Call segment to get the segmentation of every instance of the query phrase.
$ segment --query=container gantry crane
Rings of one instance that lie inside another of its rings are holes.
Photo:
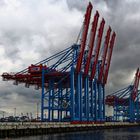
[[[140,99],[139,101],[140,95],[140,91],[138,89],[139,84],[140,74],[139,68],[138,68],[135,75],[134,82],[132,85],[127,86],[127,87],[117,91],[107,96],[106,97],[106,104],[110,106],[113,106],[114,110],[114,120],[117,121],[121,120],[126,121],[126,120],[131,122],[138,121],[140,120],[139,118],[140,110]]]
[[[89,33],[90,21],[93,5],[89,2],[84,19],[82,31],[80,37],[80,44],[77,43],[62,51],[53,55],[48,58],[41,61],[33,65],[33,64],[27,68],[15,74],[7,73],[3,73],[2,77],[5,80],[14,80],[14,84],[25,83],[26,88],[34,84],[37,89],[41,88],[42,92],[41,103],[41,121],[70,121],[73,123],[88,122],[101,122],[105,121],[105,103],[104,99],[105,91],[105,86],[108,75],[112,53],[116,35],[115,32],[111,33],[111,28],[108,29],[104,43],[103,47],[103,51],[101,51],[101,44],[103,36],[105,21],[106,20],[102,19],[98,28],[99,14],[97,10],[95,14],[91,26],[90,33]],[[99,60],[99,54],[103,55]],[[89,34],[89,43],[88,40],[88,32]],[[46,65],[49,63],[51,65]]]

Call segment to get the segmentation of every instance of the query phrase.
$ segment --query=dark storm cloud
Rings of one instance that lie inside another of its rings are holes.
[[[35,87],[34,86],[30,86],[30,88],[26,88],[25,85],[26,84],[13,85],[13,82],[9,82],[3,81],[1,83],[0,89],[1,88],[1,95],[0,93],[1,98],[6,99],[10,99],[11,92],[19,94],[19,96],[21,96],[28,99],[26,101],[30,102],[34,102],[34,101],[39,99],[39,94],[37,94],[42,92],[39,90],[35,90]],[[5,84],[5,88],[2,88],[4,86]]]
[[[112,64],[110,72],[110,79],[109,79],[113,86],[112,87],[111,91],[114,89],[118,89],[122,87],[122,88],[128,84],[132,81],[136,70],[140,65],[139,59],[140,51],[140,31],[139,27],[140,23],[140,16],[139,14],[140,10],[139,5],[140,7],[140,1],[118,1],[113,3],[113,1],[111,2],[107,1],[106,3],[110,10],[110,14],[109,14],[111,17],[110,24],[111,22],[113,27],[114,27],[117,34],[116,44],[114,49],[114,53],[113,57]]]
[[[107,92],[113,92],[111,91],[121,88],[132,82],[136,70],[140,65],[139,59],[140,53],[140,27],[139,29],[140,21],[140,1],[138,0],[126,0],[122,1],[118,0],[96,0],[91,2],[93,3],[95,9],[98,9],[101,14],[99,15],[103,15],[108,25],[109,23],[114,31],[115,29],[116,35],[117,33],[116,43],[113,54],[112,62],[111,63],[111,67],[108,80],[109,86],[107,86]],[[74,6],[73,7],[83,11],[84,7],[85,7],[84,3],[88,3],[88,1],[84,2],[82,1],[78,2],[76,1],[71,3],[69,0],[67,1],[69,6],[70,7]]]
[[[0,89],[0,102],[1,102],[0,106],[1,110],[5,111],[7,113],[4,115],[13,115],[14,109],[15,108],[17,109],[17,113],[20,114],[21,112],[25,113],[28,112],[32,112],[35,116],[36,110],[36,104],[40,102],[40,95],[41,91],[39,90],[35,90],[34,87],[26,88],[25,88],[24,84],[21,84],[17,86],[13,85],[12,86],[13,82],[7,82],[3,81],[5,82],[1,82]]]

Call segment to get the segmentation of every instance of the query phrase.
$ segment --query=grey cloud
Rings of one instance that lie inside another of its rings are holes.
[[[77,9],[81,11],[85,11],[85,9],[88,3],[88,0],[81,1],[77,0],[72,1],[70,0],[66,0],[69,8],[72,9],[76,8]]]

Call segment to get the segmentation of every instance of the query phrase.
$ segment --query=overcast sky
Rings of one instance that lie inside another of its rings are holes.
[[[47,57],[75,43],[78,34],[82,24],[84,15],[88,2],[88,0],[0,0],[0,75],[4,72],[16,72],[28,66],[32,63],[38,62],[38,61]],[[124,87],[128,85],[132,82],[135,72],[140,63],[139,59],[140,53],[140,0],[92,0],[93,6],[93,14],[97,9],[100,14],[100,20],[103,16],[106,21],[106,26],[111,25],[112,29],[116,31],[117,37],[112,59],[109,75],[107,87],[107,93],[111,92]],[[10,82],[3,82],[1,79],[0,84],[0,110],[8,112],[13,113],[15,106],[18,113],[24,112],[31,112],[35,113],[36,107],[36,103],[40,101],[40,91],[36,91],[32,88],[28,89],[23,86],[25,85],[15,86]]]

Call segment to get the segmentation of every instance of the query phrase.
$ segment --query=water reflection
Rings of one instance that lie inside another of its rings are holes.
[[[125,128],[121,129],[107,130],[100,130],[94,131],[80,132],[70,133],[62,134],[48,135],[36,136],[24,137],[20,138],[4,139],[2,140],[140,140],[140,127],[134,128]]]

